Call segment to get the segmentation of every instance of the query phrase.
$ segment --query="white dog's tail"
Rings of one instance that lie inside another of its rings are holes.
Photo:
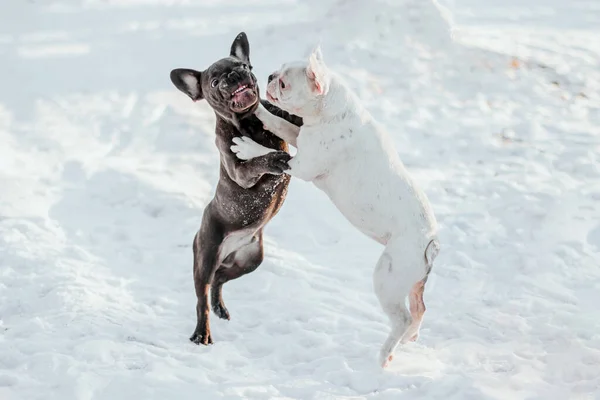
[[[433,266],[433,263],[440,251],[440,244],[437,238],[435,236],[428,244],[425,250],[425,254],[424,254],[426,266],[426,275],[423,282],[426,282],[429,274]]]

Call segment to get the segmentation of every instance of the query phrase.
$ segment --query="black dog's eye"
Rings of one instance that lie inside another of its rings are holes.
[[[218,80],[217,79],[213,79],[211,82],[211,87],[214,88],[217,86],[218,82]]]
[[[242,66],[245,70],[246,69],[252,70],[252,66],[251,66],[247,64],[242,64]]]
[[[281,89],[285,89],[286,85],[285,84],[281,79],[280,81],[280,85]]]

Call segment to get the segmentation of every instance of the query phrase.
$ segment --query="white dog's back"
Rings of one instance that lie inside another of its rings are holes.
[[[331,97],[330,107],[338,109],[333,118],[327,115],[302,128],[298,140],[298,148],[304,151],[305,144],[316,157],[329,161],[324,166],[326,173],[313,180],[315,184],[327,193],[331,199],[350,222],[363,232],[384,244],[393,236],[403,236],[412,237],[419,243],[413,243],[424,251],[429,242],[437,232],[437,224],[429,202],[424,193],[416,186],[406,170],[397,152],[392,139],[383,126],[376,122],[341,78],[332,72],[329,93]]]

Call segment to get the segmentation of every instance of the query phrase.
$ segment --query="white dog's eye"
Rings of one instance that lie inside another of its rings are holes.
[[[211,87],[214,88],[217,86],[218,82],[218,80],[217,79],[213,79],[211,82]]]
[[[280,81],[280,85],[281,89],[285,89],[286,85],[285,84],[281,79]]]

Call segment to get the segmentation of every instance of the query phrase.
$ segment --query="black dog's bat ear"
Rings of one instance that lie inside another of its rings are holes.
[[[190,97],[194,102],[203,98],[201,84],[201,72],[196,71],[191,69],[173,69],[170,74],[170,78],[173,84],[181,91]]]
[[[244,32],[240,32],[233,42],[231,47],[230,56],[235,57],[242,61],[244,63],[250,65],[250,61],[249,56],[250,55],[249,44],[246,34]]]

